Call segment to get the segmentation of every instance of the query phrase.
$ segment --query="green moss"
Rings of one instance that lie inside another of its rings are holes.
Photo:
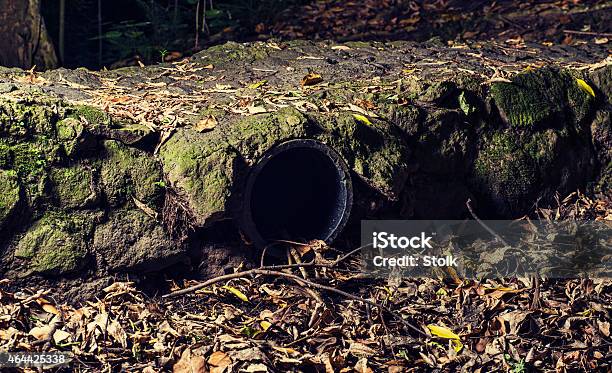
[[[85,166],[81,164],[76,164],[67,168],[53,169],[50,174],[50,178],[52,183],[52,187],[55,197],[62,208],[77,208],[82,207],[93,197],[93,179],[92,172]]]
[[[241,62],[248,63],[268,57],[269,53],[268,47],[263,43],[257,43],[246,45],[230,41],[230,42],[212,47],[203,52],[205,57],[206,63],[218,64],[222,64],[241,61]]]
[[[230,146],[236,149],[248,160],[254,160],[260,157],[266,151],[276,144],[293,138],[306,137],[308,128],[308,120],[302,113],[291,107],[281,109],[276,112],[250,116],[246,117],[237,123],[230,129],[226,139]]]
[[[42,134],[51,135],[53,132],[53,124],[56,119],[56,114],[50,106],[38,103],[17,102],[0,100],[0,135],[7,135],[16,138],[23,138],[35,134]]]
[[[233,182],[233,177],[238,155],[234,149],[222,140],[186,129],[178,132],[160,149],[160,155],[165,173],[173,188],[179,191],[186,200],[198,224],[204,225],[213,220],[225,211],[226,204],[231,193]]]
[[[592,102],[592,97],[578,87],[575,78],[568,73],[550,68],[544,68],[538,70],[522,73],[513,78],[512,83],[496,82],[491,85],[490,94],[500,111],[501,117],[513,127],[531,127],[542,122],[569,115],[571,120],[579,122],[585,118],[590,110]]]
[[[93,226],[92,221],[85,215],[67,215],[55,212],[49,212],[32,226],[20,240],[17,244],[15,252],[16,257],[28,260],[29,266],[32,271],[43,274],[57,275],[75,272],[82,268],[86,263],[87,257],[86,240],[91,237]]]
[[[46,191],[48,178],[47,169],[48,164],[50,163],[44,150],[52,150],[52,146],[45,149],[46,140],[39,143],[23,142],[10,147],[13,158],[13,164],[12,168],[17,172],[25,188],[26,193],[30,206],[35,205],[39,199],[45,195]]]
[[[423,92],[419,96],[419,100],[427,102],[437,102],[442,101],[451,95],[456,89],[455,83],[448,81],[440,81],[442,82],[437,82],[431,85]]]
[[[74,107],[72,113],[69,115],[73,118],[79,119],[83,119],[90,125],[110,125],[112,122],[110,116],[106,113],[100,109],[95,107],[84,105],[79,105]]]
[[[129,196],[133,196],[144,203],[155,205],[159,199],[161,190],[154,184],[162,178],[161,170],[158,164],[152,157],[141,151],[126,146],[116,141],[109,140],[104,142],[104,146],[106,151],[106,155],[102,162],[101,171],[101,178],[104,191],[110,204],[116,206],[125,203]]]
[[[372,42],[362,41],[350,41],[343,44],[349,47],[357,49],[361,48],[365,48],[372,47]]]
[[[350,112],[344,112],[334,116],[318,116],[315,121],[325,130],[316,138],[329,145],[341,154],[351,169],[364,178],[370,185],[390,198],[396,198],[406,179],[407,169],[408,150],[398,134],[387,122],[371,118],[371,125],[366,125],[356,120]]]
[[[20,191],[21,191],[17,173],[11,170],[0,170],[0,227],[2,227],[7,219],[15,210],[20,200],[21,196]]]
[[[501,199],[508,204],[507,208],[511,209],[535,190],[539,182],[537,163],[532,159],[533,155],[526,152],[519,145],[513,135],[505,133],[495,133],[479,153],[475,163],[475,172],[477,177],[483,184],[484,189],[495,200]],[[538,148],[534,146],[531,152],[539,152]]]
[[[0,169],[7,169],[11,167],[12,163],[12,153],[11,148],[7,144],[0,140]]]

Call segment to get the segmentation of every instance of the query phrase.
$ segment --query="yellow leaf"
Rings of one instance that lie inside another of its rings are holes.
[[[273,325],[269,322],[264,320],[260,322],[260,325],[264,331],[266,331]]]
[[[438,337],[448,339],[454,339],[459,341],[460,337],[449,329],[448,328],[430,324],[431,325],[427,325],[428,329],[430,330],[432,334]]]
[[[456,352],[460,352],[463,348],[463,345],[460,340],[454,339],[450,341],[452,342],[451,343],[453,348]]]
[[[217,126],[218,122],[216,118],[212,115],[209,116],[203,119],[198,122],[194,129],[199,132],[201,132],[208,131],[213,129]]]
[[[256,89],[262,86],[268,82],[267,80],[263,80],[258,82],[250,84],[248,87],[248,88],[252,89]]]
[[[221,288],[228,290],[229,291],[241,300],[245,302],[248,302],[249,300],[247,296],[237,289],[233,287],[226,285]]]
[[[306,76],[302,78],[301,82],[301,86],[303,87],[317,84],[323,81],[322,76],[319,74],[314,73],[310,73],[306,75]]]
[[[371,122],[366,116],[358,114],[353,114],[353,116],[357,121],[367,125],[371,125],[372,124]]]
[[[581,89],[593,97],[595,97],[595,95],[594,91],[584,80],[580,79],[576,79],[578,84]]]

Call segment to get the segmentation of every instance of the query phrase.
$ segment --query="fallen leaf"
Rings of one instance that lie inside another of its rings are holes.
[[[264,113],[268,112],[265,107],[261,106],[248,106],[247,109],[250,115],[251,114],[257,114]]]
[[[203,132],[212,130],[216,127],[218,123],[217,119],[212,115],[210,115],[205,118],[199,121],[196,125],[194,129],[199,132]]]
[[[364,357],[358,361],[354,367],[355,372],[360,373],[371,373],[374,371],[369,367],[368,366],[368,362],[367,358]]]
[[[576,80],[580,88],[585,92],[594,97],[595,97],[595,93],[594,91],[587,82],[581,79],[577,78]]]
[[[241,300],[245,302],[248,302],[249,300],[247,296],[237,289],[233,287],[226,285],[221,288],[228,290],[229,291]]]
[[[266,331],[273,325],[269,322],[264,320],[260,322],[260,325],[264,331]]]
[[[51,331],[51,326],[49,325],[44,325],[46,326],[39,327],[35,327],[30,330],[29,335],[33,336],[34,337],[38,340],[43,340],[48,338]]]
[[[357,121],[367,125],[372,125],[371,121],[365,116],[360,114],[353,114],[353,116]]]
[[[173,373],[203,373],[207,372],[205,359],[201,356],[194,355],[192,350],[188,347],[182,354],[178,362],[174,364],[173,369]]]
[[[232,362],[231,358],[224,352],[220,351],[214,351],[208,359],[208,364],[218,369],[214,369],[214,370],[219,372],[223,371],[226,367],[230,365]]]
[[[59,310],[52,304],[47,300],[41,297],[35,301],[40,305],[41,305],[42,309],[46,312],[59,316],[60,314]]]
[[[264,80],[248,85],[248,88],[252,89],[256,89],[264,85],[268,82],[267,80]]]
[[[460,339],[459,335],[458,335],[453,332],[448,328],[439,326],[431,324],[427,325],[432,334],[441,338],[450,339],[454,339],[458,340]]]
[[[301,81],[301,87],[314,85],[322,82],[323,80],[321,75],[319,74],[314,73],[310,73],[303,77]]]
[[[53,339],[55,343],[55,344],[59,344],[64,341],[68,340],[71,336],[71,334],[63,330],[57,330],[53,335]]]

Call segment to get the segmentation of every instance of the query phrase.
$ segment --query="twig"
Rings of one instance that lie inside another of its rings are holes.
[[[167,299],[190,293],[214,284],[232,279],[248,277],[254,275],[285,277],[313,288],[330,292],[335,293],[349,299],[373,306],[386,311],[399,321],[405,326],[428,338],[429,336],[420,329],[409,322],[403,319],[403,317],[388,307],[332,287],[313,282],[293,274],[279,271],[279,269],[306,267],[322,267],[331,268],[365,247],[370,246],[367,245],[353,250],[328,264],[322,264],[311,262],[286,265],[270,266],[214,277],[202,283],[164,295],[163,294],[162,299]]]
[[[305,263],[295,264],[281,265],[263,266],[259,268],[215,277],[196,285],[167,294],[163,295],[162,298],[170,298],[186,294],[203,288],[219,282],[237,278],[246,277],[251,274],[255,274],[254,270],[268,270],[275,271],[285,269],[304,267],[321,267],[332,268],[348,258],[352,255],[366,247],[370,246],[372,244],[368,244],[355,249],[331,262],[326,264],[320,263],[316,263],[313,261]]]
[[[423,331],[404,319],[398,314],[388,307],[332,287],[316,283],[302,278],[296,275],[288,273],[265,269],[258,268],[241,272],[215,277],[203,283],[165,295],[161,298],[169,298],[183,295],[216,283],[232,279],[246,277],[253,275],[258,275],[284,277],[290,279],[301,282],[311,287],[327,291],[341,295],[346,298],[370,305],[381,309],[387,312],[407,327],[426,337],[430,337]]]
[[[488,226],[475,214],[471,205],[471,199],[466,200],[466,205],[468,209],[468,210],[474,219],[488,232],[492,235],[501,243],[506,247],[511,247],[503,238]]]
[[[569,30],[563,30],[563,33],[569,34],[584,35],[591,36],[595,36],[612,37],[612,33],[594,32],[583,31]]]

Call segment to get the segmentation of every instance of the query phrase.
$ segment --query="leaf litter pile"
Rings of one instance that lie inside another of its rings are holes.
[[[117,282],[104,289],[96,298],[79,305],[56,304],[45,289],[25,289],[9,293],[9,280],[0,280],[0,351],[65,352],[72,358],[69,366],[46,368],[57,371],[222,372],[322,371],[330,372],[417,371],[502,371],[521,372],[536,369],[559,372],[596,369],[611,370],[612,342],[610,331],[612,304],[612,279],[583,279],[555,280],[532,277],[481,281],[390,278],[386,281],[363,278],[356,269],[357,252],[341,253],[317,241],[296,247],[288,252],[289,263],[235,272],[202,282],[187,280],[180,284],[169,280],[172,293],[159,297],[148,297],[129,282]],[[612,202],[606,198],[593,200],[580,193],[574,193],[558,203],[556,209],[540,209],[539,214],[546,219],[612,220]]]

